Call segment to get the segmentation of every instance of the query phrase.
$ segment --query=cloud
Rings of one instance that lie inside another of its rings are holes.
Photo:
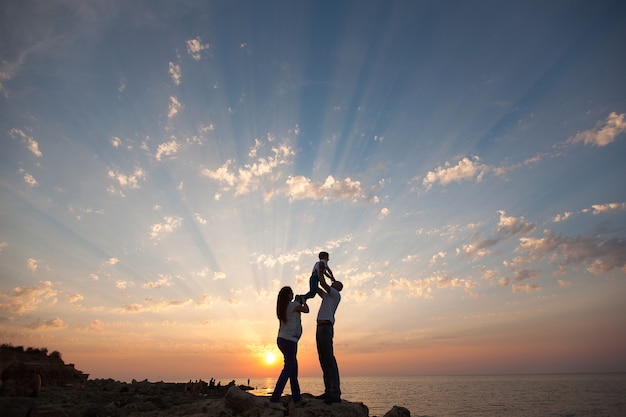
[[[122,281],[120,280],[115,282],[115,286],[117,289],[124,290],[129,286],[132,286],[133,284],[126,281]]]
[[[172,140],[168,142],[162,143],[158,146],[156,155],[155,156],[158,161],[162,160],[163,156],[169,156],[171,157],[176,154],[179,150],[180,146],[176,140],[176,138],[172,138]]]
[[[595,275],[600,275],[619,268],[626,273],[626,240],[615,238],[604,240],[598,237],[577,237],[569,238],[548,230],[544,230],[545,237],[541,238],[521,237],[519,247],[515,250],[524,254],[529,262],[537,262],[547,258],[550,263],[558,264],[563,270],[568,266],[585,265],[587,271]]]
[[[34,176],[27,172],[23,169],[19,169],[18,172],[23,174],[23,178],[26,183],[30,186],[35,188],[38,184],[37,180],[34,177]]]
[[[116,181],[122,189],[139,189],[140,187],[139,181],[145,179],[145,174],[143,170],[136,166],[131,174],[126,174],[118,170],[112,169],[108,170],[108,177]]]
[[[428,265],[432,267],[433,266],[437,263],[439,259],[443,259],[446,255],[446,252],[441,251],[434,255],[433,255],[428,264]]]
[[[606,204],[602,204],[592,205],[593,212],[592,213],[596,215],[607,213],[622,211],[626,210],[626,203],[610,203]]]
[[[172,62],[169,62],[169,67],[168,71],[175,85],[180,85],[182,76],[181,71],[181,66]]]
[[[38,260],[37,260],[33,258],[29,258],[28,260],[27,258],[27,266],[29,270],[33,273],[36,272],[36,271],[38,267]]]
[[[171,96],[169,97],[168,118],[171,118],[177,114],[182,107],[182,105],[179,101],[176,96]]]
[[[213,281],[222,280],[226,279],[226,274],[223,272],[214,272],[212,279]]]
[[[287,186],[287,193],[290,199],[294,200],[305,199],[344,199],[354,201],[363,197],[363,194],[360,182],[348,178],[336,180],[333,176],[328,176],[324,183],[316,182],[312,182],[310,179],[303,176],[298,176],[294,177],[289,177],[286,182]]]
[[[566,140],[566,144],[574,144],[582,142],[586,145],[599,146],[605,146],[611,144],[621,134],[626,131],[626,113],[618,114],[612,111],[606,119],[597,123],[595,128],[578,133],[574,136]]]
[[[261,179],[269,179],[273,184],[281,174],[275,174],[276,169],[291,162],[291,157],[295,154],[291,147],[286,143],[282,143],[276,146],[272,146],[270,151],[272,155],[265,157],[261,156],[257,157],[259,145],[259,141],[257,141],[254,147],[249,150],[249,156],[255,158],[250,162],[241,167],[235,167],[231,169],[231,165],[235,165],[233,160],[228,160],[220,167],[214,170],[205,168],[200,171],[202,175],[219,182],[222,186],[222,190],[225,191],[235,188],[235,195],[244,195],[259,188]]]
[[[463,250],[457,249],[457,253],[461,253],[468,257],[472,256],[474,260],[478,260],[485,256],[488,252],[487,249],[496,245],[499,241],[499,239],[481,239],[475,243],[469,244],[464,244],[461,249]]]
[[[389,215],[389,209],[385,207],[381,209],[378,215],[378,219],[382,220],[383,219]]]
[[[555,216],[552,220],[554,222],[561,222],[566,220],[570,218],[573,214],[572,212],[567,212],[567,211],[562,214],[559,214]]]
[[[198,62],[201,58],[201,52],[204,50],[209,49],[210,45],[208,44],[202,44],[200,37],[196,37],[195,39],[191,39],[186,41],[187,51],[192,57],[194,59]]]
[[[163,219],[163,223],[156,223],[151,226],[151,231],[150,235],[152,239],[160,239],[163,235],[171,233],[181,226],[183,219],[177,216],[165,216]]]
[[[105,264],[110,265],[108,266],[113,266],[119,263],[119,259],[115,257],[110,257],[106,262],[105,260]]]
[[[39,286],[23,287],[15,287],[12,292],[4,293],[0,292],[0,311],[4,311],[9,313],[22,314],[36,310],[41,303],[46,300],[56,304],[56,298],[58,291],[54,289],[50,281],[44,281]]]
[[[121,145],[121,139],[118,137],[112,137],[110,141],[111,145],[115,148],[119,148]]]
[[[9,243],[1,241],[3,242],[0,242],[0,253],[6,248],[8,247],[8,244]]]
[[[15,139],[19,139],[25,144],[27,149],[34,155],[38,157],[42,157],[42,153],[39,149],[39,145],[37,141],[36,141],[30,136],[29,136],[23,131],[21,129],[13,128],[8,133],[11,137]]]
[[[430,190],[432,186],[438,183],[442,185],[446,185],[452,182],[458,182],[476,179],[477,183],[481,181],[485,173],[491,169],[489,166],[479,163],[480,158],[476,156],[472,158],[465,157],[459,161],[456,165],[452,166],[449,162],[446,162],[443,167],[439,167],[432,171],[428,172],[422,182],[426,189]]]
[[[88,329],[89,331],[98,332],[102,332],[104,329],[103,323],[100,320],[96,319],[89,324]]]
[[[500,218],[497,231],[498,234],[512,235],[511,236],[522,233],[527,233],[532,232],[535,228],[534,224],[525,222],[524,216],[519,218],[506,216],[506,212],[502,210],[498,211]]]
[[[67,302],[71,303],[75,303],[83,300],[84,298],[82,295],[78,294],[74,294],[72,295],[68,295],[66,298]]]
[[[537,270],[533,270],[523,269],[518,271],[517,270],[514,274],[514,278],[513,276],[514,281],[521,281],[523,280],[536,278],[540,275],[540,271]]]
[[[120,313],[132,313],[155,312],[162,312],[184,307],[190,305],[193,301],[189,299],[159,300],[154,300],[148,297],[145,304],[136,303],[132,304],[124,305],[117,311]]]
[[[143,288],[148,289],[158,289],[164,287],[170,287],[171,285],[171,278],[167,276],[161,275],[159,275],[160,278],[156,281],[144,283]]]
[[[57,329],[61,329],[69,327],[64,321],[59,318],[54,318],[48,320],[42,321],[44,320],[39,320],[36,322],[26,325],[27,328],[40,331],[42,330]]]
[[[455,289],[464,285],[462,280],[458,278],[454,278],[447,276],[434,276],[426,278],[411,280],[404,278],[397,279],[392,277],[387,288],[391,291],[399,291],[404,292],[414,297],[432,298],[432,288],[447,289]]]
[[[513,293],[524,293],[541,292],[542,289],[540,285],[534,284],[513,284],[512,289]]]

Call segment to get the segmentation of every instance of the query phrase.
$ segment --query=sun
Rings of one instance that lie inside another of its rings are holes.
[[[276,355],[272,352],[267,352],[265,356],[265,362],[269,365],[273,364],[276,360]]]

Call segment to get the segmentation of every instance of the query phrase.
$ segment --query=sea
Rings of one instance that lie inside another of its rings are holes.
[[[608,374],[570,374],[457,376],[341,377],[342,398],[352,402],[361,402],[368,406],[370,416],[382,416],[395,405],[407,408],[413,417],[605,417],[626,417],[626,373]],[[246,380],[233,378],[239,384],[247,384],[254,388],[250,393],[260,396],[271,395],[277,378],[253,378]],[[300,377],[301,392],[316,395],[323,393],[323,382],[321,377]],[[291,394],[288,382],[284,395]]]

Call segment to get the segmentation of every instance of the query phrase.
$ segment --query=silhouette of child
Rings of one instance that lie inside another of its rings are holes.
[[[331,269],[328,267],[329,255],[326,251],[321,251],[318,256],[319,260],[314,266],[313,270],[309,279],[309,292],[305,294],[296,296],[295,300],[301,304],[304,304],[308,299],[313,298],[317,294],[317,290],[319,285],[319,277],[324,275],[331,279],[332,282],[335,282],[335,279]]]

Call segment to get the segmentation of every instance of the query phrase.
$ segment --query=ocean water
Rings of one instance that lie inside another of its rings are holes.
[[[407,408],[413,417],[562,417],[626,417],[626,374],[548,374],[544,375],[439,376],[399,377],[345,377],[341,378],[342,398],[354,402],[362,402],[368,406],[370,416],[382,416],[395,405]],[[251,386],[256,388],[251,392],[256,395],[271,395],[277,378],[258,378],[249,380]],[[323,383],[321,377],[305,377],[299,379],[302,392],[316,395],[323,392]],[[291,394],[288,383],[284,395]],[[247,383],[239,379],[237,383]]]

